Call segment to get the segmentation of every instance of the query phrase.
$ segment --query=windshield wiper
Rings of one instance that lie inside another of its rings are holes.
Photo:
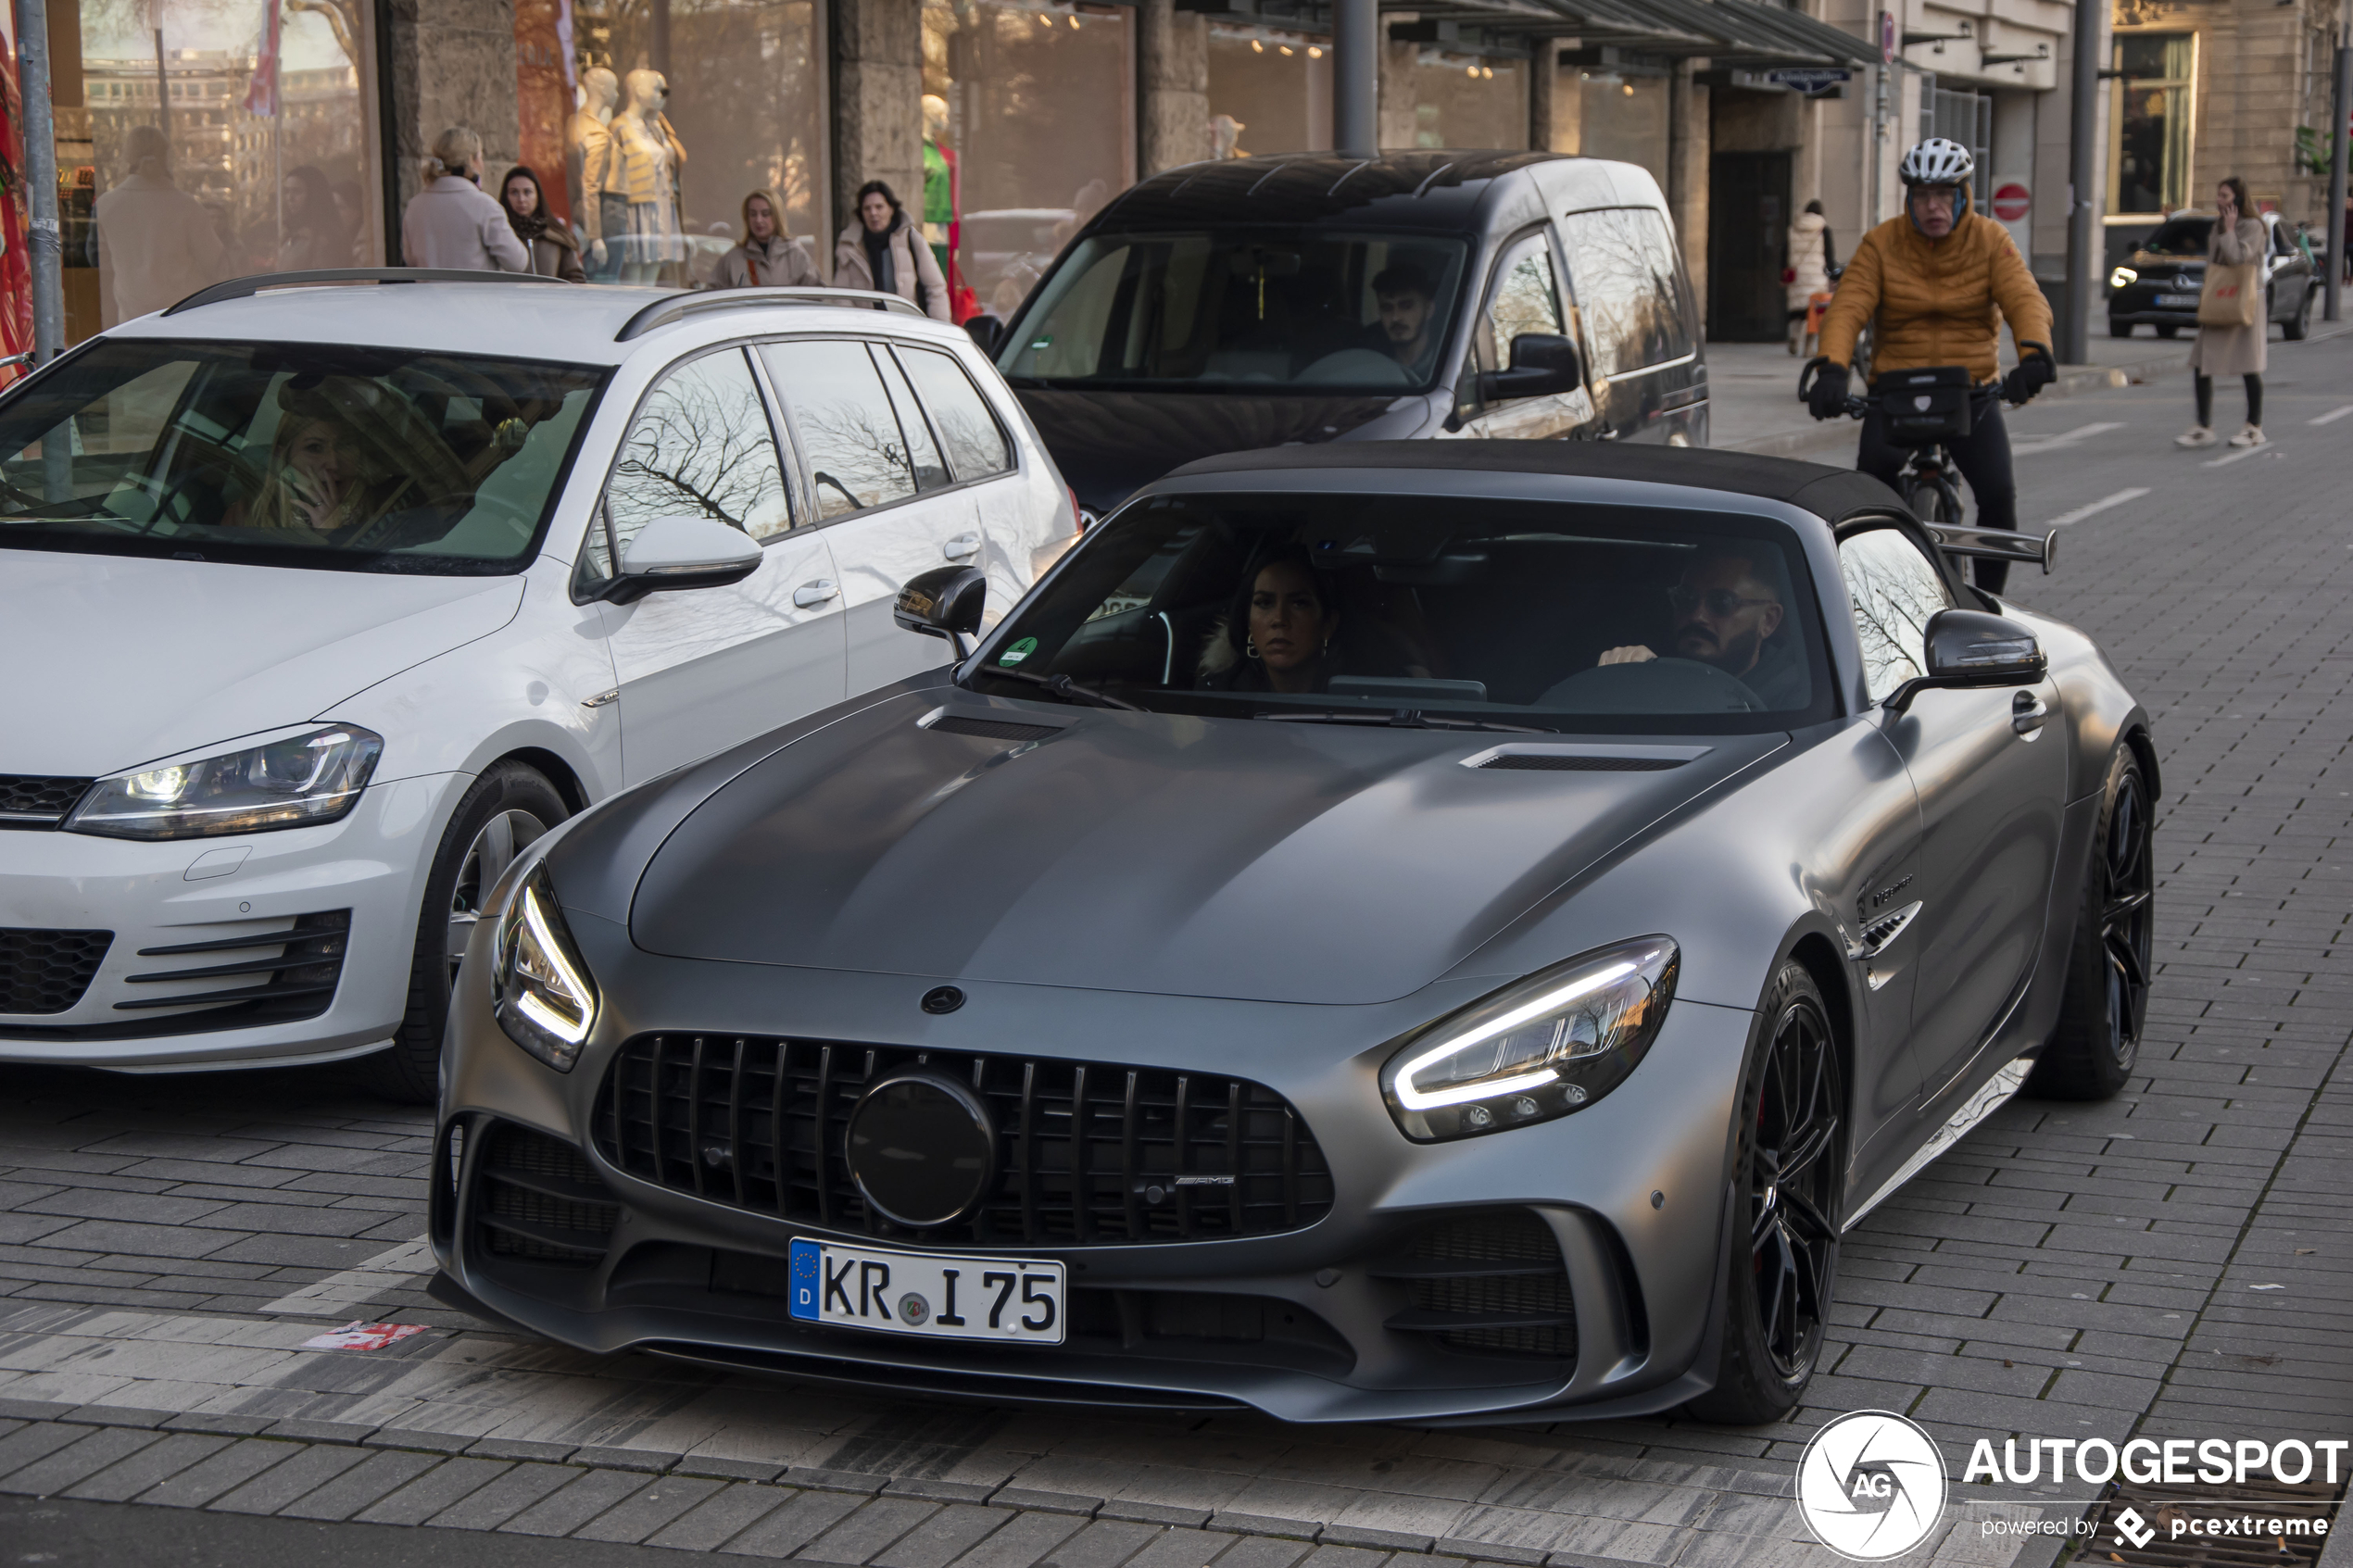
[[[1272,721],[1345,724],[1370,726],[1446,730],[1482,731],[1521,734],[1557,734],[1554,730],[1480,720],[1433,717],[1418,709],[1399,709],[1387,713],[1329,710],[1292,713],[1261,713],[1256,717]]]
[[[1148,709],[1078,684],[1066,674],[1042,676],[1014,670],[992,669],[980,672],[991,677],[1013,680],[1035,685],[1067,702],[1128,711],[1144,712]]]

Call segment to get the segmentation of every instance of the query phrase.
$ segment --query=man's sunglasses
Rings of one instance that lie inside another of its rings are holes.
[[[1773,597],[1742,597],[1727,589],[1714,589],[1702,592],[1680,585],[1667,590],[1667,599],[1674,612],[1680,616],[1689,616],[1703,607],[1711,618],[1720,620],[1731,618],[1742,606],[1779,603]]]

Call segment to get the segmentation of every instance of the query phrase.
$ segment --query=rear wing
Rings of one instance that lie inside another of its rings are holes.
[[[2009,562],[2032,562],[2040,565],[2045,575],[2051,573],[2055,562],[2057,530],[2052,530],[2040,536],[2006,530],[1994,530],[1951,524],[1931,523],[1924,526],[1941,550],[1948,555]]]

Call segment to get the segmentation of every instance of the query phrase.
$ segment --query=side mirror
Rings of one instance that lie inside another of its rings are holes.
[[[2006,618],[1985,612],[1949,608],[1931,615],[1926,629],[1927,673],[1902,684],[1882,704],[1892,713],[1902,714],[1922,690],[2018,686],[2038,683],[2047,673],[2048,660],[2032,631]]]
[[[1509,369],[1479,373],[1478,380],[1479,397],[1485,402],[1574,392],[1582,386],[1580,360],[1575,345],[1567,337],[1546,333],[1523,333],[1511,340]]]
[[[966,638],[979,633],[988,580],[980,570],[965,566],[946,566],[927,571],[909,579],[894,602],[894,620],[902,629],[949,639],[959,661],[970,655]]]
[[[963,324],[965,332],[984,353],[993,356],[1002,342],[1004,324],[997,316],[982,313],[969,319]]]
[[[628,605],[652,592],[712,587],[740,582],[757,570],[763,558],[761,546],[736,528],[709,516],[678,515],[658,518],[646,524],[624,546],[620,570],[602,596],[610,602]]]

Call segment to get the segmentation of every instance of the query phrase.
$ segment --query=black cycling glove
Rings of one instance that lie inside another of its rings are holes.
[[[2021,345],[2020,362],[2003,381],[2003,396],[2013,405],[2023,405],[2041,389],[2056,381],[2056,367],[2046,348],[2039,344]]]
[[[1824,361],[1819,367],[1807,396],[1809,410],[1818,420],[1842,417],[1845,414],[1850,383],[1849,367]]]

